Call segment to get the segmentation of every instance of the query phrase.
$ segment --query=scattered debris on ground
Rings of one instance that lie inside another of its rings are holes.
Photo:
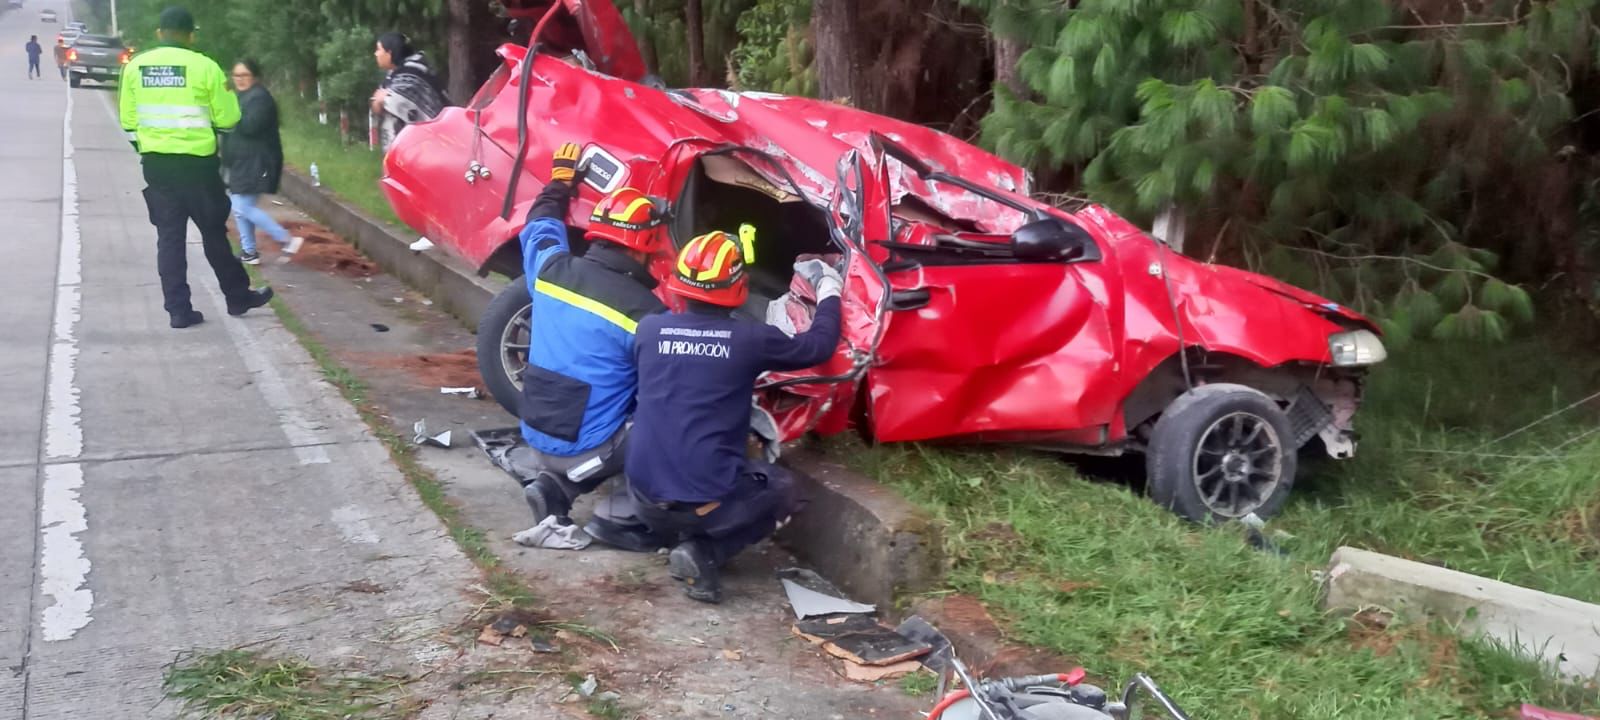
[[[352,278],[364,278],[379,274],[380,270],[376,263],[366,257],[357,249],[344,241],[342,237],[320,224],[300,221],[285,221],[282,226],[294,235],[304,238],[305,242],[291,262],[295,264]]]
[[[431,445],[442,448],[452,448],[453,431],[448,430],[435,434],[429,433],[425,420],[419,420],[414,423],[413,428],[414,433],[413,442],[418,445]]]
[[[916,659],[927,655],[935,649],[929,642],[907,636],[878,622],[875,607],[851,601],[829,582],[812,571],[799,568],[788,568],[777,571],[797,619],[790,629],[793,634],[817,646],[828,655],[843,660],[843,674],[850,680],[869,683],[901,677],[915,671],[922,666]],[[932,628],[925,623],[909,626],[920,631],[922,627]]]
[[[804,619],[811,617],[844,613],[859,613],[870,614],[876,611],[876,606],[858,603],[847,599],[838,589],[813,571],[800,568],[785,568],[777,573],[797,618]]]

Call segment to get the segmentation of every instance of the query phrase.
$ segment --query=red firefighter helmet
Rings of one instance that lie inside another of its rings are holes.
[[[737,307],[744,303],[748,295],[748,281],[744,272],[745,259],[738,243],[724,231],[715,231],[695,238],[685,245],[679,253],[673,277],[668,281],[668,291],[680,296],[726,307]]]
[[[665,203],[630,187],[624,187],[614,192],[596,204],[591,215],[586,237],[590,239],[604,239],[636,251],[650,253],[657,247],[661,233],[658,229],[665,221]]]

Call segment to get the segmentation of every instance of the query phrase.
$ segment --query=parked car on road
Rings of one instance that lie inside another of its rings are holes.
[[[80,21],[71,21],[65,24],[66,29],[75,31],[81,34],[88,33],[88,28],[87,23]]]
[[[846,278],[843,339],[834,358],[813,370],[767,374],[754,391],[759,414],[769,416],[781,441],[854,429],[875,441],[938,441],[999,443],[1087,454],[1144,453],[1152,497],[1195,521],[1272,515],[1293,487],[1300,449],[1314,446],[1337,458],[1352,456],[1364,373],[1386,355],[1373,322],[1348,308],[1267,277],[1182,256],[1102,206],[1060,209],[1030,197],[1030,173],[969,144],[927,128],[814,99],[709,89],[669,89],[649,76],[621,15],[606,0],[542,0],[557,3],[535,56],[515,44],[498,49],[502,65],[467,105],[405,129],[386,157],[383,187],[395,211],[408,225],[480,270],[518,277],[523,269],[517,233],[549,170],[544,159],[564,141],[583,144],[585,173],[568,222],[576,245],[595,201],[624,185],[671,200],[670,238],[675,247],[710,229],[759,228],[748,313],[764,319],[768,302],[784,301],[796,257],[818,254],[836,259]],[[495,299],[479,323],[479,367],[495,399],[514,414],[530,335],[538,331],[525,282],[514,281]],[[664,247],[648,263],[656,278],[669,277],[674,247]],[[542,10],[537,3],[508,3],[516,14]]]
[[[55,10],[45,9],[40,11],[40,22],[53,23],[57,22],[57,15]]]
[[[84,34],[68,45],[67,56],[70,87],[79,87],[84,79],[113,84],[119,82],[123,67],[131,60],[131,50],[125,48],[119,38],[109,36]]]

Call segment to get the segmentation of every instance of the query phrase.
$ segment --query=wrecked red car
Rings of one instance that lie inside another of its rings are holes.
[[[1355,451],[1354,421],[1366,369],[1386,357],[1374,324],[1352,310],[1273,279],[1184,257],[1101,206],[1068,211],[1031,199],[1028,172],[969,144],[927,128],[812,99],[710,89],[667,89],[648,75],[620,14],[604,0],[560,0],[545,18],[534,54],[514,44],[498,49],[502,65],[469,104],[405,129],[386,158],[383,187],[400,219],[480,270],[516,278],[522,267],[517,232],[549,169],[543,159],[567,140],[584,146],[585,175],[569,221],[577,239],[595,201],[624,184],[672,201],[671,237],[675,245],[712,229],[758,228],[749,312],[759,318],[790,289],[792,263],[801,255],[835,256],[846,278],[844,339],[831,361],[807,371],[768,375],[754,392],[760,420],[782,440],[854,429],[872,440],[1003,443],[1072,453],[1145,454],[1151,495],[1164,506],[1195,520],[1271,515],[1290,493],[1302,447],[1345,458]],[[479,367],[496,400],[514,413],[531,320],[526,283],[512,281],[490,306],[479,326]],[[670,274],[670,247],[651,261],[658,278]]]

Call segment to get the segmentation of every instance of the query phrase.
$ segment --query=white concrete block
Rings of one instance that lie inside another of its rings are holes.
[[[1551,662],[1564,677],[1584,679],[1600,676],[1600,606],[1456,571],[1350,547],[1341,547],[1333,554],[1326,584],[1325,607],[1355,610],[1374,606],[1391,610],[1404,619],[1420,621],[1436,617],[1454,625],[1465,635],[1490,637]]]

